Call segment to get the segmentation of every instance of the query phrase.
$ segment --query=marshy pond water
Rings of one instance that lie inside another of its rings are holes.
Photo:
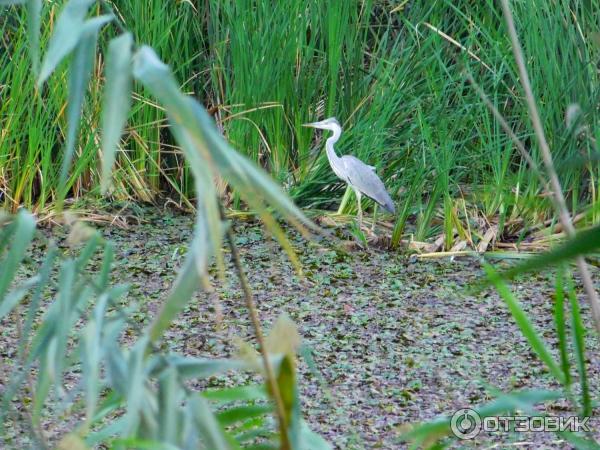
[[[404,448],[398,438],[404,426],[491,401],[496,390],[508,391],[537,388],[559,388],[518,330],[505,304],[492,288],[475,295],[468,288],[484,276],[477,260],[471,259],[420,261],[401,253],[372,249],[344,252],[329,246],[327,240],[309,242],[290,230],[291,240],[305,272],[300,277],[279,245],[264,234],[258,222],[235,221],[236,239],[266,331],[280,314],[287,314],[297,325],[304,343],[311,349],[316,368],[311,369],[301,357],[299,365],[303,413],[310,424],[337,448]],[[138,305],[135,317],[142,325],[151,321],[173,281],[192,235],[193,217],[160,211],[146,212],[126,229],[110,226],[98,226],[104,237],[114,242],[116,254],[112,281],[132,283],[127,303]],[[238,339],[254,343],[252,329],[233,267],[226,252],[226,277],[219,281],[216,271],[211,271],[213,292],[197,294],[167,333],[163,346],[190,356],[223,357],[235,356]],[[554,346],[554,326],[552,314],[552,272],[519,278],[511,286],[543,336]],[[495,433],[460,443],[460,447],[490,448],[498,444],[523,448],[565,448],[565,443],[553,434]],[[595,395],[600,375],[597,339],[590,337],[587,350],[591,390]],[[548,403],[544,412],[555,415],[570,415],[564,402]],[[41,231],[64,246],[65,231],[57,227]],[[6,322],[0,348],[9,348],[14,335]],[[214,387],[244,380],[217,376],[209,382]],[[44,251],[42,243],[30,252],[33,263]],[[589,324],[588,306],[582,301],[585,324]]]

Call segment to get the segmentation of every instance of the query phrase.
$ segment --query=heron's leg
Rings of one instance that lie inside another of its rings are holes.
[[[375,201],[374,203],[373,220],[371,229],[371,233],[375,231],[376,220],[377,222],[378,205]]]
[[[362,229],[362,221],[363,217],[361,201],[361,196],[362,194],[356,189],[355,188],[355,193],[357,200],[358,211],[359,229],[363,230]]]

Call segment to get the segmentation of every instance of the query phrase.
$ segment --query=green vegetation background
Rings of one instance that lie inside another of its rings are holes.
[[[112,1],[123,24],[140,42],[150,44],[174,69],[184,91],[198,97],[212,113],[231,144],[270,171],[301,207],[335,208],[345,189],[332,172],[312,133],[299,124],[335,114],[346,129],[337,151],[353,154],[376,167],[400,207],[397,228],[403,229],[407,216],[415,217],[416,240],[424,240],[446,230],[467,228],[483,217],[499,224],[499,236],[519,236],[524,230],[552,218],[551,206],[539,183],[465,79],[465,70],[471,73],[538,159],[504,24],[496,1],[285,0]],[[596,149],[599,46],[599,22],[596,2],[580,0],[514,2],[515,16],[528,61],[528,67],[559,173],[574,214],[582,214],[582,223],[598,222],[599,213],[593,208],[600,188]],[[6,7],[1,17],[0,72],[0,204],[12,211],[22,204],[38,212],[51,207],[56,191],[66,128],[66,76],[56,76],[38,93],[27,54],[26,10]],[[164,113],[140,86],[136,86],[136,97],[114,174],[115,198],[150,202],[163,194],[183,206],[190,206],[194,191],[190,171],[168,131]],[[100,164],[99,139],[103,58],[100,52],[83,116],[80,139],[69,182],[72,196],[99,193]],[[43,23],[53,24],[63,2],[44,2]],[[579,122],[568,128],[564,117],[570,104],[580,105]],[[52,26],[43,28],[42,49],[46,44]],[[234,192],[231,206],[244,208]],[[102,36],[104,41],[119,31],[115,28]],[[356,207],[355,202],[346,202],[348,213]]]

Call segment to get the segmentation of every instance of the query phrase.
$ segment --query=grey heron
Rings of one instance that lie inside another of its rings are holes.
[[[395,206],[381,179],[376,175],[375,167],[366,164],[354,156],[350,155],[346,155],[338,157],[334,149],[334,144],[340,139],[342,128],[335,116],[322,121],[304,124],[303,126],[332,131],[334,133],[326,140],[326,152],[331,167],[334,173],[354,190],[357,199],[358,209],[359,228],[362,228],[362,216],[361,197],[364,195],[370,198],[392,214],[395,213]]]

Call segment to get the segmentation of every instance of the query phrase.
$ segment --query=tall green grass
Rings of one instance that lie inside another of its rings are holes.
[[[426,239],[443,232],[448,248],[457,225],[450,215],[464,197],[468,205],[462,226],[477,218],[500,223],[500,232],[516,236],[551,217],[551,208],[535,175],[521,159],[471,87],[465,82],[464,71],[470,72],[538,158],[527,117],[500,11],[494,0],[473,3],[469,0],[395,3],[384,0],[355,0],[263,2],[252,0],[211,0],[200,2],[114,0],[113,6],[125,26],[133,30],[140,42],[153,45],[161,56],[168,56],[185,92],[192,92],[213,111],[222,131],[232,144],[269,170],[302,207],[336,209],[345,188],[331,171],[322,150],[323,142],[300,124],[335,114],[345,128],[337,151],[353,154],[376,167],[401,210],[395,230],[405,230],[408,218],[414,218],[416,239]],[[597,201],[600,176],[595,148],[599,49],[594,37],[600,24],[584,0],[557,0],[530,5],[515,2],[515,16],[528,60],[534,91],[542,103],[543,119],[573,213],[586,212]],[[25,16],[10,7],[2,16],[3,47],[1,69],[0,202],[13,209],[19,204],[42,208],[54,199],[64,132],[65,83],[58,80],[36,96],[26,55]],[[152,201],[161,192],[183,205],[194,195],[189,170],[167,132],[163,113],[138,86],[135,94],[144,100],[133,109],[115,175],[115,197]],[[83,132],[71,176],[72,194],[98,191],[97,152],[98,102],[94,98],[86,105]],[[577,135],[565,125],[565,111],[570,103],[579,103],[582,112],[580,125],[588,126],[588,135]],[[44,2],[44,19],[55,16],[58,6]],[[356,206],[351,200],[345,204],[345,212],[352,212]],[[234,207],[243,207],[234,192]],[[462,49],[440,33],[460,42]],[[598,213],[589,214],[589,221],[596,221]]]

